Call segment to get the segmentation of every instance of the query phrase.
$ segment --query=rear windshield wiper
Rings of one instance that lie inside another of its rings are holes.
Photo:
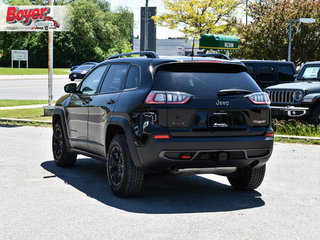
[[[243,89],[223,89],[218,92],[218,96],[226,96],[231,95],[244,94],[248,94],[252,93],[252,91]]]

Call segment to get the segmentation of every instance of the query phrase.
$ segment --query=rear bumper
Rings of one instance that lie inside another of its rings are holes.
[[[309,108],[307,107],[303,107],[285,106],[271,106],[272,112],[272,116],[279,117],[293,117],[291,118],[298,117],[296,118],[301,117],[307,115],[309,112]]]
[[[208,168],[237,167],[260,166],[265,164],[270,157],[273,149],[273,138],[267,138],[264,136],[251,136],[249,137],[226,137],[204,138],[172,138],[168,140],[156,140],[152,139],[144,146],[137,147],[138,156],[144,169],[151,172],[162,172],[168,169]],[[191,159],[185,159],[185,156],[189,156]]]

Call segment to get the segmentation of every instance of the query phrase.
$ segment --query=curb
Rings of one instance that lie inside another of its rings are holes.
[[[313,140],[320,140],[320,137],[314,137],[302,136],[286,135],[273,135],[276,137],[281,138],[294,139],[298,139]]]
[[[52,121],[38,120],[21,119],[12,118],[0,118],[0,122],[10,122],[25,123],[39,123],[51,125],[52,123]]]

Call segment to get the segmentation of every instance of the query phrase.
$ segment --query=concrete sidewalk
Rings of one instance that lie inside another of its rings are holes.
[[[46,80],[48,79],[48,75],[0,75],[0,81],[3,80]],[[53,75],[53,79],[68,79],[69,77],[69,75],[68,74],[64,74],[62,75]]]
[[[4,107],[0,107],[0,110],[4,110],[19,109],[24,109],[33,108],[37,108],[42,107],[48,105],[46,104],[38,104],[34,105],[26,105],[16,106]]]

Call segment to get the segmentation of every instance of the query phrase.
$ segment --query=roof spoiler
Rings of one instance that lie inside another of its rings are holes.
[[[144,51],[140,52],[134,52],[126,53],[115,55],[109,57],[108,60],[122,57],[123,56],[138,55],[142,56],[146,56],[148,58],[159,58],[159,56],[156,52],[150,51]]]

